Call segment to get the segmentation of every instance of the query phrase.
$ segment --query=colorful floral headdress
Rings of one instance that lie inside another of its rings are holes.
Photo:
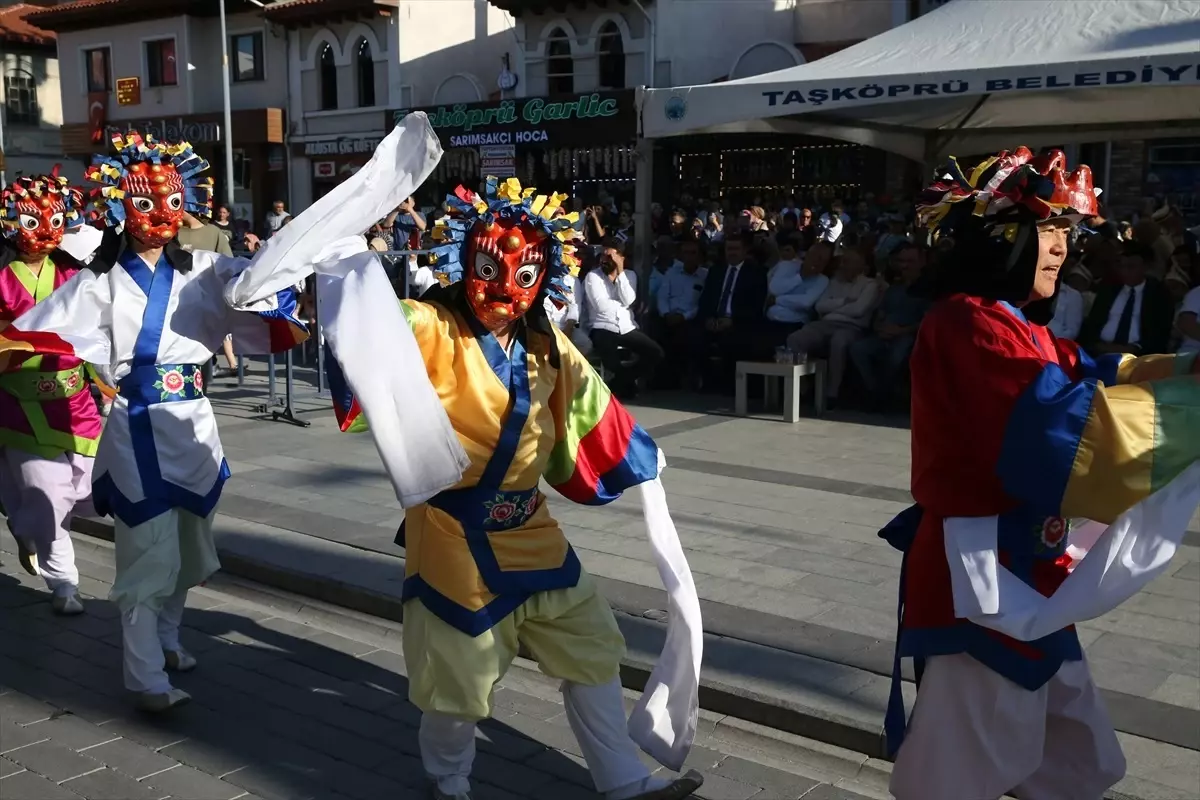
[[[435,272],[444,273],[452,283],[462,278],[463,262],[469,233],[476,223],[500,222],[516,225],[528,225],[547,239],[547,275],[543,290],[556,303],[567,303],[566,275],[578,275],[579,263],[573,241],[581,236],[579,213],[566,213],[563,204],[568,196],[562,194],[538,195],[533,187],[523,189],[517,179],[511,178],[502,181],[490,176],[485,181],[485,197],[460,185],[446,200],[447,216],[435,222],[431,235],[436,244],[433,250]]]
[[[17,203],[59,199],[64,207],[64,229],[68,230],[83,224],[85,220],[85,200],[82,190],[70,186],[68,179],[59,176],[57,164],[49,175],[25,176],[18,178],[0,191],[0,222],[5,238],[15,237],[19,231],[19,216]]]
[[[97,155],[85,174],[88,179],[101,185],[93,201],[93,213],[109,227],[116,227],[125,221],[125,212],[123,201],[125,194],[119,184],[130,172],[129,167],[136,163],[169,164],[176,169],[184,185],[184,211],[194,215],[211,216],[213,185],[211,177],[200,178],[199,174],[209,169],[209,163],[195,152],[189,142],[172,143],[157,142],[150,134],[143,137],[134,130],[126,134],[114,133],[112,140],[116,153],[115,157]]]
[[[936,236],[943,232],[953,232],[959,225],[972,220],[1009,228],[1022,221],[1043,221],[1057,216],[1068,217],[1075,221],[1098,214],[1097,197],[1101,191],[1093,187],[1092,174],[1089,166],[1081,165],[1068,175],[1066,158],[1061,150],[1052,150],[1037,158],[1023,145],[1014,152],[1003,151],[985,160],[968,172],[964,172],[955,158],[951,158],[944,174],[918,196],[916,204],[918,220]]]

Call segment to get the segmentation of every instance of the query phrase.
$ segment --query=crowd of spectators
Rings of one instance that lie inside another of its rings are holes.
[[[931,247],[911,216],[911,202],[877,203],[870,195],[851,205],[835,199],[822,206],[757,199],[735,215],[684,196],[668,214],[656,204],[651,215],[652,256],[644,268],[629,263],[636,235],[630,211],[606,198],[583,209],[590,254],[570,317],[577,341],[585,331],[617,394],[627,398],[648,387],[728,392],[732,388],[735,361],[818,358],[827,360],[827,404],[884,410],[907,403],[907,362],[922,318],[932,302],[932,272],[941,266],[952,243],[944,240]],[[1128,223],[1097,217],[1083,221],[1074,234],[1051,327],[1058,336],[1078,340],[1090,352],[1164,353],[1200,347],[1200,228],[1189,229],[1182,212],[1170,205],[1149,199]]]
[[[930,279],[952,243],[941,241],[931,247],[913,222],[911,201],[867,196],[850,204],[838,199],[805,205],[794,198],[756,197],[734,214],[715,201],[699,202],[684,194],[668,207],[653,204],[646,236],[653,237],[648,264],[634,263],[636,231],[631,207],[602,194],[596,202],[580,207],[587,242],[569,306],[547,306],[548,317],[600,366],[615,393],[626,400],[647,389],[731,392],[736,361],[819,358],[827,361],[826,404],[878,409],[901,408],[907,401],[907,362],[922,318],[931,303]],[[1058,337],[1077,340],[1090,352],[1162,353],[1200,348],[1200,227],[1190,229],[1183,213],[1169,204],[1150,199],[1125,222],[1092,217],[1077,228],[1063,271],[1052,329]],[[375,251],[418,251],[429,245],[429,223],[440,211],[421,212],[411,197],[366,234]],[[281,203],[275,203],[258,237],[220,206],[212,223],[235,251],[251,252],[291,219]],[[418,296],[439,279],[424,258],[412,255],[386,262],[399,291]]]

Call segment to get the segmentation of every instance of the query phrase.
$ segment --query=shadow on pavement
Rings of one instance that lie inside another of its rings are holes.
[[[165,755],[262,797],[295,800],[344,796],[372,800],[387,797],[417,797],[425,784],[417,747],[418,711],[408,702],[402,655],[245,607],[188,608],[184,618],[182,642],[200,661],[196,672],[172,677],[174,682],[194,696],[190,704],[160,718],[137,713],[122,687],[119,613],[108,600],[87,599],[88,615],[67,619],[52,616],[42,590],[30,588],[11,575],[0,575],[0,683]],[[481,722],[474,780],[486,798],[489,779],[502,772],[510,783],[519,763],[539,755],[539,769],[581,786],[591,786],[586,770],[561,753],[497,720]],[[188,606],[218,603],[211,595],[193,593]]]

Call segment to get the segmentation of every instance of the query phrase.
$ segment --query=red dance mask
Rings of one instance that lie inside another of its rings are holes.
[[[142,243],[151,247],[162,247],[176,236],[182,222],[184,203],[184,187],[182,179],[175,167],[170,164],[136,163],[130,165],[128,174],[121,179],[120,188],[124,193],[125,230]]]
[[[45,257],[56,249],[62,241],[65,231],[65,220],[66,206],[62,196],[44,194],[40,197],[30,196],[15,203],[18,214],[17,233],[14,239],[15,248],[23,257]]]
[[[532,228],[510,225],[498,220],[490,224],[480,223],[469,233],[465,282],[468,302],[475,315],[489,331],[498,331],[527,312],[536,302],[544,278],[545,266],[545,239]]]

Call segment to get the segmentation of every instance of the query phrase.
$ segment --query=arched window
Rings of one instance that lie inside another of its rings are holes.
[[[5,100],[7,122],[16,125],[38,125],[40,121],[40,112],[38,107],[37,86],[35,79],[30,73],[19,69],[7,71],[4,77]]]
[[[326,43],[321,54],[319,70],[320,94],[320,110],[332,110],[338,108],[337,68],[333,49],[330,43]]]
[[[355,67],[357,87],[358,107],[373,107],[376,101],[375,84],[375,65],[370,45],[364,37],[357,42]]]
[[[574,64],[569,39],[561,28],[556,28],[547,39],[547,66],[548,94],[571,94],[575,92],[574,73]]]
[[[626,66],[622,35],[616,24],[610,20],[601,27],[598,38],[597,49],[599,64],[599,89],[621,89],[626,87]]]

